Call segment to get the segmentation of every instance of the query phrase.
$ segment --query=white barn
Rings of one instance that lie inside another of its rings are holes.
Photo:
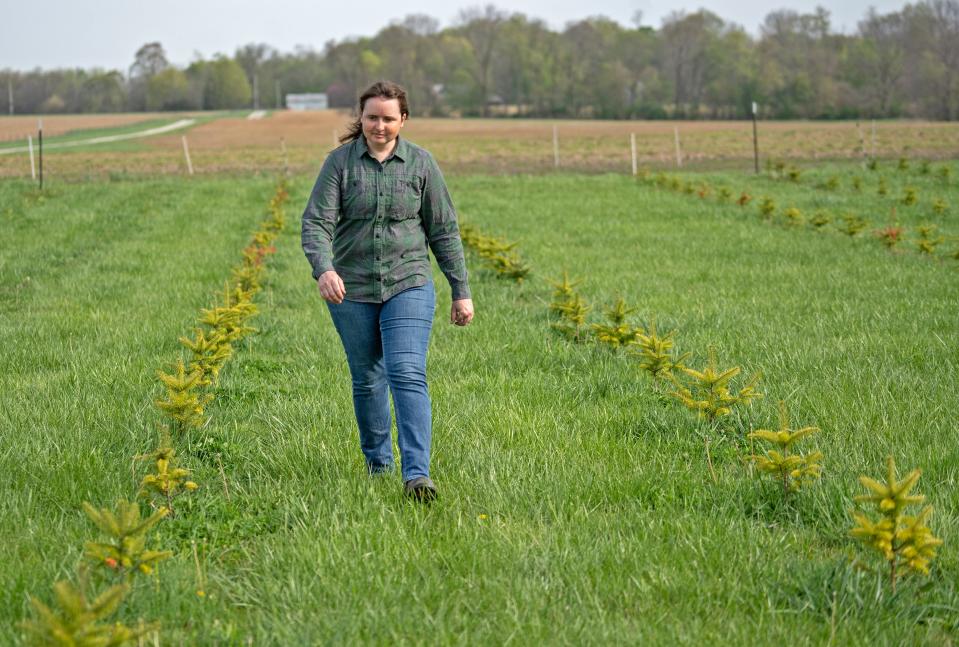
[[[285,99],[285,104],[288,109],[297,111],[314,110],[325,110],[329,108],[327,93],[308,93],[306,94],[286,94]]]

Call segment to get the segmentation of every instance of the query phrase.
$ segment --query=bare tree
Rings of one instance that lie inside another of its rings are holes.
[[[703,9],[693,14],[686,14],[682,12],[673,12],[664,19],[661,31],[661,44],[663,72],[673,83],[673,102],[676,111],[684,112],[688,106],[695,111],[700,104],[707,81],[707,72],[710,61],[707,54],[713,41],[719,37],[724,27],[724,22],[716,15]]]
[[[932,30],[933,40],[931,46],[941,66],[941,82],[939,86],[940,116],[946,120],[955,120],[959,114],[957,107],[957,74],[959,74],[959,0],[929,0],[927,4],[933,16]]]
[[[490,82],[490,73],[499,38],[500,29],[508,15],[491,4],[481,8],[475,7],[462,10],[458,17],[458,29],[472,46],[475,63],[470,73],[476,86],[482,115],[487,117]]]
[[[888,113],[894,102],[896,92],[904,70],[904,59],[903,24],[902,15],[898,13],[879,15],[874,8],[870,8],[864,20],[858,24],[864,52],[863,61],[863,80],[873,100],[873,106],[877,114],[884,115]]]
[[[400,26],[406,29],[417,36],[434,36],[439,30],[439,24],[438,20],[426,14],[411,14],[396,23]]]

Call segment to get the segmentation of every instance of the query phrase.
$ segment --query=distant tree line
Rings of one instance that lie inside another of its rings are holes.
[[[756,100],[764,117],[785,118],[912,117],[953,120],[959,117],[959,0],[925,0],[884,15],[870,8],[852,35],[833,32],[828,11],[820,7],[810,15],[782,9],[767,14],[757,38],[708,11],[669,14],[658,30],[642,25],[638,14],[631,28],[602,17],[586,18],[553,32],[540,20],[488,6],[463,11],[454,25],[444,29],[430,16],[411,15],[370,37],[328,42],[321,51],[303,47],[284,54],[265,44],[247,44],[230,56],[195,61],[183,70],[170,64],[160,43],[144,44],[126,74],[113,70],[1,71],[0,80],[17,113],[149,111],[278,107],[286,93],[327,92],[332,107],[352,107],[360,91],[373,79],[390,78],[408,87],[414,114],[586,118],[745,118]]]

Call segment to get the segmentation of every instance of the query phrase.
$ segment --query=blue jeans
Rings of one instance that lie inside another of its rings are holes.
[[[391,416],[388,389],[392,394],[397,423],[403,481],[429,474],[431,435],[431,406],[426,379],[426,355],[435,309],[434,285],[431,280],[426,285],[405,290],[382,303],[369,303],[344,300],[339,304],[327,303],[334,324],[343,344],[351,374],[354,409],[359,429],[360,444],[370,472],[389,471],[394,465],[391,436]]]

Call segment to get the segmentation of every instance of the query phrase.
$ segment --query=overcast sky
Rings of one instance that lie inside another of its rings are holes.
[[[183,66],[198,56],[209,58],[218,53],[232,54],[238,46],[253,42],[266,43],[283,52],[291,52],[298,44],[321,50],[327,40],[363,35],[370,36],[392,22],[414,12],[434,16],[443,28],[454,22],[460,9],[486,4],[467,0],[409,0],[405,2],[308,2],[289,0],[166,0],[158,3],[140,0],[10,0],[0,10],[0,69],[26,70],[36,68],[74,67],[119,69],[126,72],[138,48],[146,42],[160,41],[172,63]],[[901,9],[907,2],[892,0],[846,0],[829,4],[812,0],[786,0],[770,3],[753,0],[720,0],[660,2],[645,0],[521,0],[508,3],[493,2],[498,8],[545,20],[552,29],[560,29],[568,22],[599,14],[631,27],[634,14],[641,10],[644,25],[659,27],[664,16],[675,10],[694,11],[703,7],[755,34],[764,16],[773,8],[786,8],[809,13],[820,3],[831,12],[834,31],[852,32],[870,5],[882,13]]]

